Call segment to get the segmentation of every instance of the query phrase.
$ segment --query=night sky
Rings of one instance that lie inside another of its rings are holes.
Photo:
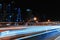
[[[42,1],[38,0],[40,1],[36,0],[32,1],[33,0],[26,0],[24,1],[20,1],[17,3],[21,5],[18,5],[22,8],[31,8],[33,12],[32,14],[35,16],[36,16],[40,19],[44,19],[43,20],[45,19],[48,20],[46,19],[57,20],[55,21],[60,20],[60,14],[59,16],[60,11],[59,13],[59,8],[55,6],[57,6],[56,2],[52,1],[53,2],[49,1]]]
[[[47,19],[56,20],[54,21],[60,20],[60,16],[59,13],[60,15],[60,10],[58,9],[60,9],[56,1],[48,1],[44,0],[46,1],[41,0],[43,1],[37,0],[32,0],[34,1],[30,0],[12,0],[15,1],[15,3],[16,7],[20,7],[22,10],[22,16],[25,17],[24,15],[26,15],[25,10],[28,8],[32,10],[32,15],[33,15],[39,18],[40,19],[44,19],[42,20],[46,19],[47,21]],[[6,0],[4,1],[8,2],[12,1],[10,0],[6,1]],[[56,8],[56,6],[57,6],[57,7]]]

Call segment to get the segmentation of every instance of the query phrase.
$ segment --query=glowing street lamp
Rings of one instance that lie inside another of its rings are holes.
[[[50,20],[47,21],[50,22]]]
[[[34,20],[37,20],[36,16],[35,18],[34,16]]]

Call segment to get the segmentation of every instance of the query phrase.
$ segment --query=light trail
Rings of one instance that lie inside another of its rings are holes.
[[[55,29],[59,29],[60,27],[60,26],[30,26],[26,27],[26,29],[20,30],[11,30],[5,31],[0,33],[1,34],[0,38],[8,37],[17,35],[28,34],[32,33],[45,31]]]

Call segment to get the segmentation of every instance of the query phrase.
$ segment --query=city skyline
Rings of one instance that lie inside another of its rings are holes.
[[[58,21],[59,20],[60,22],[59,16],[60,18],[60,15],[56,13],[59,13],[58,8],[55,7],[56,4],[48,4],[43,2],[37,1],[28,0],[30,1],[26,0],[26,1],[21,0],[23,1],[19,0],[15,1],[17,0],[7,0],[9,1],[4,0],[6,1],[1,1],[2,5],[3,3],[7,5],[9,3],[14,3],[11,5],[15,5],[12,7],[17,8],[21,8],[21,14],[24,20],[25,18],[27,20],[29,14],[27,12],[26,14],[26,9],[31,9],[32,11],[33,12],[29,15],[33,15],[35,18],[35,16],[39,18],[39,19],[44,21],[45,20],[50,19],[54,21]],[[43,3],[43,4],[42,5],[42,3]]]

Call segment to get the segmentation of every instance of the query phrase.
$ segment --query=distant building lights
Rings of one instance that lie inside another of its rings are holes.
[[[2,4],[0,4],[0,10],[2,8]]]
[[[1,7],[3,5],[1,4],[0,4]]]
[[[8,16],[11,18],[13,16]]]
[[[16,21],[18,22],[18,18]]]
[[[35,22],[38,23],[38,21]]]
[[[31,11],[31,9],[27,9],[26,11]]]

